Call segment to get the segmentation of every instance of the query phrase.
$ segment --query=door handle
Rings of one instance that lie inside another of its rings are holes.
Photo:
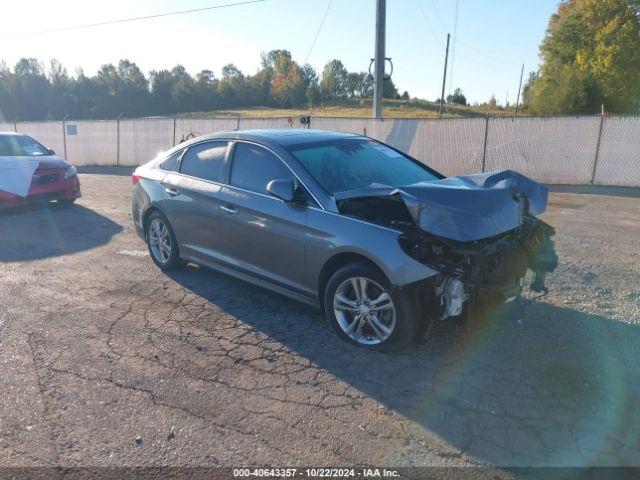
[[[175,196],[180,195],[180,192],[176,189],[172,187],[166,187],[165,190],[166,193],[172,196]]]
[[[220,209],[230,215],[234,215],[238,213],[238,212],[233,206],[229,205],[227,206],[220,206]]]

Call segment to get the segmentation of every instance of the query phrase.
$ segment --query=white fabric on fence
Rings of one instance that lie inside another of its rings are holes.
[[[485,120],[480,118],[463,119],[426,120],[416,121],[414,138],[407,152],[424,163],[449,176],[461,175],[480,172],[482,167],[481,162],[482,158],[485,126]]]
[[[597,166],[595,172],[594,183],[605,185],[630,186],[640,186],[640,117],[606,117],[604,120]]]
[[[640,117],[608,117],[604,119],[597,168],[593,171],[601,117],[491,117],[488,124],[484,171],[507,169],[516,170],[541,182],[554,184],[590,184],[592,177],[599,184],[640,187]],[[76,135],[66,135],[67,158],[75,165],[115,165],[132,166],[141,165],[192,134],[197,136],[221,131],[276,128],[305,128],[296,117],[276,118],[233,118],[195,119],[145,118],[120,121],[119,147],[117,121],[68,121],[66,125],[75,125]],[[427,119],[380,119],[312,117],[310,127],[314,129],[340,131],[366,135],[392,145],[449,176],[482,171],[487,121],[483,118]],[[62,122],[18,122],[18,131],[26,133],[60,154],[64,154]],[[13,131],[13,124],[0,124],[0,129]]]
[[[294,116],[295,117],[269,118],[241,118],[240,123],[240,129],[270,129],[293,128],[291,127],[300,128],[305,128],[300,125],[298,117]]]
[[[204,119],[183,119],[181,118],[176,120],[176,143],[186,139],[188,135],[198,136],[213,133],[236,130],[238,122],[236,118]]]
[[[120,120],[120,142],[119,165],[126,166],[134,166],[143,164],[153,159],[160,153],[172,147],[174,143],[174,120],[169,118],[144,118],[146,119]]]
[[[314,129],[344,132],[363,135],[367,134],[366,129],[369,119],[351,118],[319,117],[312,117],[311,121],[310,128]]]
[[[523,117],[519,118],[490,118],[486,158],[486,171],[512,169],[543,183],[568,184],[586,184],[590,183],[597,142],[600,118],[596,117]]]
[[[67,156],[66,160],[76,166],[97,165],[102,166],[115,165],[118,155],[117,132],[117,120],[109,121],[79,121],[67,122],[67,125],[73,127],[76,133],[72,135],[67,134],[66,138],[67,144]]]

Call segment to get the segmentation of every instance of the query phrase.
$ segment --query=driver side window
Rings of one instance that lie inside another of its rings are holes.
[[[294,176],[281,160],[269,151],[256,145],[240,142],[238,142],[235,147],[231,169],[230,180],[230,184],[239,188],[263,194],[268,194],[266,186],[271,180],[278,179],[289,179],[294,180]]]

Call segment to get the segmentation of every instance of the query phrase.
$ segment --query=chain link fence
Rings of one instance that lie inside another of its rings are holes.
[[[591,184],[640,187],[640,117],[585,116],[581,117],[503,117],[424,119],[381,119],[326,117],[311,117],[309,125],[303,125],[297,117],[265,118],[159,118],[0,123],[0,131],[15,131],[27,134],[66,157],[68,161],[77,166],[98,165],[136,166],[146,162],[171,146],[196,136],[217,132],[243,129],[308,128],[362,134],[390,144],[449,176],[505,169],[516,170],[543,183],[580,185]]]

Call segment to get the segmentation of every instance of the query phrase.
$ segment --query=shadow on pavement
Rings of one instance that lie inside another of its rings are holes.
[[[68,206],[51,203],[46,205],[37,205],[8,210],[0,212],[0,262],[15,262],[55,257],[87,250],[107,243],[111,238],[122,230],[121,226],[92,210],[76,204]]]
[[[365,351],[336,339],[316,310],[208,269],[190,266],[169,276],[198,296],[210,301],[228,313],[387,407],[412,420],[467,453],[499,466],[541,466],[636,465],[640,463],[637,453],[640,444],[640,327],[628,323],[539,302],[527,306],[520,320],[504,317],[499,311],[466,325],[442,322],[437,325],[428,339],[402,353],[384,354]],[[215,317],[202,316],[193,322],[216,336]]]

